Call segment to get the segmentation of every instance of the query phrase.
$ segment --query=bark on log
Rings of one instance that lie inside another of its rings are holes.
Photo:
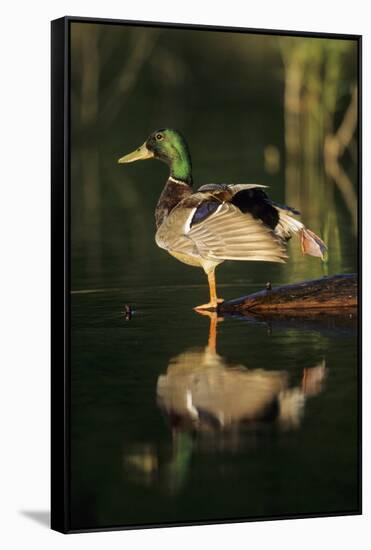
[[[267,289],[220,304],[218,309],[220,313],[237,313],[258,312],[262,313],[285,312],[290,312],[308,310],[317,310],[347,308],[353,308],[357,306],[357,274],[347,274],[345,275],[336,275],[314,280],[305,281],[293,284],[279,286],[275,288]]]

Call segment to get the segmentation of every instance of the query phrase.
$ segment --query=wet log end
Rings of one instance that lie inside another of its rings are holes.
[[[313,280],[303,281],[298,283],[271,287],[268,284],[266,289],[232,300],[220,304],[219,309],[220,313],[247,312],[267,312],[306,309],[332,309],[352,307],[353,308],[357,306],[358,291],[357,274],[346,274],[344,275],[335,275]]]

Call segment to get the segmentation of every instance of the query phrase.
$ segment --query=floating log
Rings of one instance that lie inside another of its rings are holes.
[[[357,274],[346,274],[326,277],[314,280],[304,281],[298,283],[273,287],[268,282],[266,289],[256,292],[252,294],[222,303],[217,310],[221,313],[238,313],[257,312],[261,313],[286,312],[291,312],[307,310],[319,310],[357,307]]]

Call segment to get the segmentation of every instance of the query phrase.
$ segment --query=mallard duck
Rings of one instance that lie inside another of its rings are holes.
[[[291,215],[301,214],[293,208],[277,204],[269,198],[264,190],[266,186],[254,184],[209,184],[201,186],[197,191],[193,191],[192,166],[189,150],[186,142],[180,133],[172,129],[160,129],[150,134],[145,143],[133,152],[120,158],[119,163],[130,163],[135,161],[154,158],[165,162],[169,167],[170,173],[156,206],[155,215],[157,230],[155,238],[157,245],[185,264],[203,268],[208,278],[210,297],[209,302],[195,307],[201,310],[216,310],[223,299],[217,296],[215,274],[215,268],[225,260],[286,262],[285,246],[287,240],[296,234],[300,239],[302,253],[323,258],[326,247],[321,239]]]

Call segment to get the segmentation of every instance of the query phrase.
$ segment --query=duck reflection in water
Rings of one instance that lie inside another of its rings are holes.
[[[159,483],[162,488],[175,492],[183,485],[188,473],[192,454],[197,450],[210,451],[232,451],[240,448],[258,445],[262,435],[268,430],[294,429],[300,425],[306,399],[321,392],[326,371],[324,359],[311,368],[304,369],[300,383],[296,386],[290,386],[288,372],[284,370],[251,369],[241,365],[232,365],[217,353],[217,324],[224,320],[218,317],[216,312],[205,311],[201,314],[210,317],[210,324],[208,342],[205,348],[188,350],[171,359],[166,374],[160,375],[157,382],[157,402],[170,424],[172,435],[171,445],[166,449],[159,449],[154,445],[136,445],[125,455],[124,462],[125,468],[132,479],[148,484]]]
[[[216,352],[217,323],[221,321],[214,312],[201,312],[210,318],[209,338],[207,346],[200,350],[188,350],[171,359],[166,373],[158,378],[157,387],[158,404],[168,417],[174,430],[189,430],[199,432],[210,432],[219,435],[230,431],[237,432],[244,429],[254,428],[267,423],[277,423],[282,427],[295,427],[299,425],[306,397],[317,394],[321,391],[325,373],[325,364],[324,360],[314,367],[304,370],[300,386],[290,388],[288,371],[279,371],[247,368],[242,365],[231,365]]]

